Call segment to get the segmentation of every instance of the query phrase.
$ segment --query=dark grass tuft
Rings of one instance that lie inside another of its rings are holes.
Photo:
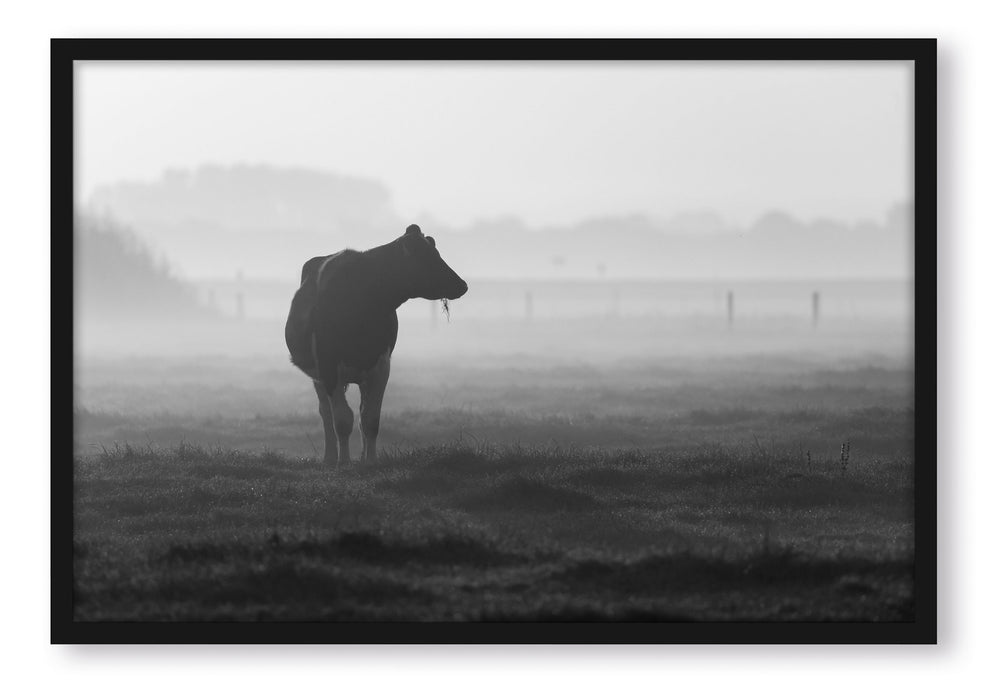
[[[746,556],[718,557],[689,552],[654,555],[631,561],[588,560],[578,562],[553,575],[554,579],[576,582],[580,586],[620,589],[630,595],[644,595],[659,590],[685,592],[704,590],[758,588],[794,585],[834,585],[841,581],[858,580],[862,577],[874,577],[883,579],[910,580],[913,574],[913,561],[903,559],[877,560],[860,557],[813,557],[785,547],[772,547]]]
[[[647,606],[639,607],[627,604],[601,605],[588,603],[582,604],[545,605],[534,609],[488,610],[481,617],[481,621],[492,622],[637,622],[650,623],[693,622],[699,619],[692,616],[664,609],[660,606]]]
[[[336,549],[344,555],[362,561],[399,566],[407,564],[481,567],[514,565],[526,562],[528,558],[518,553],[499,550],[493,543],[461,535],[441,535],[418,541],[411,541],[386,537],[368,532],[350,532],[339,535],[334,544]]]
[[[347,531],[326,539],[307,537],[297,539],[280,537],[276,532],[264,541],[251,544],[239,543],[193,542],[170,545],[157,561],[170,565],[194,564],[203,565],[227,562],[264,560],[274,557],[297,558],[301,561],[331,563],[349,560],[400,567],[408,565],[484,566],[500,566],[524,563],[528,558],[522,554],[500,550],[494,543],[481,538],[458,534],[441,534],[413,539],[371,531]]]
[[[528,477],[513,477],[499,484],[461,499],[458,504],[470,509],[494,508],[506,511],[528,511],[551,512],[563,511],[574,512],[593,510],[602,506],[594,497],[568,488],[552,485]]]

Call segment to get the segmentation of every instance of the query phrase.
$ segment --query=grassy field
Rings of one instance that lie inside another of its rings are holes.
[[[384,408],[380,463],[327,471],[318,462],[323,436],[310,386],[285,362],[252,358],[123,359],[79,362],[76,391],[75,534],[76,617],[83,620],[903,620],[913,619],[913,407],[911,374],[904,362],[875,357],[817,359],[806,354],[588,364],[514,359],[470,364],[397,358]],[[840,444],[852,445],[848,466],[839,463]]]
[[[875,461],[844,472],[834,463],[813,463],[715,449],[682,453],[450,446],[390,454],[377,465],[326,472],[312,459],[187,448],[166,451],[120,448],[77,462],[76,561],[77,619],[233,620],[280,619],[359,620],[612,619],[660,620],[753,619],[903,620],[912,618],[911,478],[907,463]]]

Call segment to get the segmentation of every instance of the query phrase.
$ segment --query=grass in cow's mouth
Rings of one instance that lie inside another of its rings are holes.
[[[449,300],[443,297],[441,300],[442,309],[447,319],[449,324],[449,318],[450,314],[449,309]]]

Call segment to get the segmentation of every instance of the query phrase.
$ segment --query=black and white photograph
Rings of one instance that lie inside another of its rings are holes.
[[[71,405],[71,483],[52,479],[71,502],[71,561],[53,571],[53,600],[67,601],[68,625],[107,623],[253,623],[236,629],[263,629],[268,623],[410,623],[591,623],[588,640],[629,623],[661,640],[770,622],[784,636],[811,623],[871,642],[870,629],[931,629],[933,560],[919,558],[919,538],[934,538],[933,504],[916,484],[934,480],[934,446],[919,447],[919,370],[934,375],[934,357],[916,348],[916,323],[935,323],[917,271],[933,286],[934,262],[916,256],[921,205],[934,220],[933,178],[917,169],[919,91],[916,61],[842,56],[815,59],[677,58],[555,55],[458,60],[456,49],[438,59],[367,43],[356,58],[245,58],[217,44],[216,57],[128,58],[126,50],[75,54],[71,69],[71,142],[59,156],[71,164]]]

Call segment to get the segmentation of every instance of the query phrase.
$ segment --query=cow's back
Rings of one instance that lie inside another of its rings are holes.
[[[375,366],[385,352],[390,352],[394,347],[397,334],[397,317],[395,309],[384,302],[381,287],[386,275],[366,254],[346,249],[320,265],[317,282],[317,297],[313,319],[316,342],[316,365],[325,384],[334,384],[338,366],[344,365],[359,372],[369,370]]]
[[[294,296],[285,331],[286,341],[293,363],[308,375],[331,388],[337,383],[337,368],[342,364],[359,371],[369,370],[377,364],[383,353],[392,351],[396,342],[398,323],[395,309],[376,303],[375,287],[381,283],[382,275],[362,253],[348,249],[332,255],[310,259],[304,266],[299,289]]]

